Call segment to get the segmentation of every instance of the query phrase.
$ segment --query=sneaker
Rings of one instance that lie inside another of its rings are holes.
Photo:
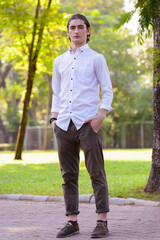
[[[78,234],[79,232],[79,227],[77,222],[69,221],[68,221],[64,227],[65,228],[63,228],[58,232],[56,237],[58,238],[62,238],[71,236],[75,234]]]
[[[108,235],[109,231],[107,227],[107,221],[97,221],[97,224],[95,228],[91,234],[91,238],[99,238],[106,237]]]

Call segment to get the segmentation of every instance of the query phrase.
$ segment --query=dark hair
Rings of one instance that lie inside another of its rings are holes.
[[[90,24],[85,16],[77,13],[73,15],[72,15],[69,19],[67,23],[67,29],[69,29],[70,22],[75,19],[80,19],[84,21],[84,25],[85,24],[87,29],[89,29],[90,25]],[[90,40],[90,34],[88,34],[87,37],[87,44]],[[70,38],[69,39],[70,41]]]

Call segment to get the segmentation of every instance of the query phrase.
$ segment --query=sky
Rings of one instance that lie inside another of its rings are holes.
[[[131,32],[132,34],[136,34],[137,33],[138,23],[138,13],[135,13],[132,18],[129,22],[130,23],[125,24],[124,26],[128,28]],[[124,10],[127,12],[134,10],[134,6],[133,1],[135,0],[124,0]]]

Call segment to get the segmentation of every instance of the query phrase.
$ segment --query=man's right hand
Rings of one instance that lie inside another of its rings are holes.
[[[56,120],[51,123],[51,124],[53,131],[54,131],[56,124]]]
[[[55,118],[54,120],[51,124],[51,126],[54,132],[56,124],[56,120],[55,119],[57,119],[58,115],[58,113],[56,112],[52,112],[51,119],[54,118]]]

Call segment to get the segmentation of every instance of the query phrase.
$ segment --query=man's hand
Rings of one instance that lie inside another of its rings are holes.
[[[56,120],[52,122],[51,125],[51,126],[53,130],[54,131],[56,124]]]
[[[52,113],[51,117],[54,118],[56,118],[57,120],[58,114],[57,112],[52,112]],[[54,120],[51,124],[51,126],[53,130],[54,131],[56,124],[56,120]]]
[[[86,120],[85,119],[85,123],[90,122],[91,124],[91,126],[94,131],[95,132],[97,133],[101,127],[104,120],[108,111],[105,109],[100,109],[100,112],[94,117],[90,118]]]

